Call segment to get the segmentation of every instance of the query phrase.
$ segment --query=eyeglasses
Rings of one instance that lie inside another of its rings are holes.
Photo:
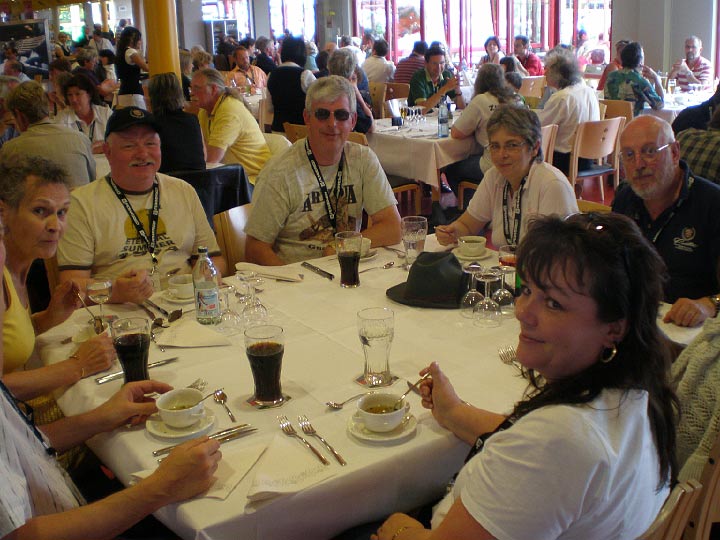
[[[350,111],[343,109],[337,109],[333,111],[323,108],[318,108],[313,113],[316,119],[322,121],[329,120],[331,113],[337,121],[347,121],[350,117],[351,114]]]
[[[647,145],[641,148],[639,153],[642,158],[647,161],[652,161],[657,159],[659,153],[670,146],[673,143],[667,143],[661,146]],[[629,161],[634,160],[637,154],[635,150],[627,149],[622,149],[620,152],[622,159]]]
[[[495,143],[490,143],[484,148],[490,152],[490,153],[495,154],[499,153],[503,150],[509,154],[518,154],[521,150],[527,143],[526,141],[512,141],[502,145]]]

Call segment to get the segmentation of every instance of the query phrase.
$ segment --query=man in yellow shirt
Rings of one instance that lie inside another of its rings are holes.
[[[207,68],[195,72],[191,82],[192,98],[200,109],[198,115],[205,143],[208,163],[241,164],[245,170],[251,183],[254,184],[258,174],[270,156],[270,151],[256,121],[234,89],[226,88],[223,76],[214,69]]]

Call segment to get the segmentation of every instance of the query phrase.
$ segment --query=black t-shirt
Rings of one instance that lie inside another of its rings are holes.
[[[669,278],[665,285],[665,302],[673,303],[679,298],[695,299],[719,293],[718,275],[720,252],[720,187],[703,178],[693,175],[684,161],[679,162],[684,175],[683,185],[676,203],[668,208],[653,222],[650,217],[641,198],[634,193],[627,182],[619,187],[612,205],[613,211],[626,215],[634,219],[648,240],[653,243],[667,265]]]

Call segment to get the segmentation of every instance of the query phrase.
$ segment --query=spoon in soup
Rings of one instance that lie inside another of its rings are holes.
[[[399,410],[401,407],[404,400],[411,391],[416,390],[419,384],[424,380],[430,376],[430,373],[426,373],[425,375],[420,378],[417,382],[410,386],[406,392],[402,394],[398,400],[395,403],[392,408],[392,410]]]

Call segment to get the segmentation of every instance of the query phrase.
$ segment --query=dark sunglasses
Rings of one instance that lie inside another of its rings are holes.
[[[318,120],[323,121],[329,119],[332,113],[337,121],[347,121],[350,117],[351,113],[347,110],[343,109],[338,109],[333,111],[323,108],[319,108],[314,111],[314,115]]]

